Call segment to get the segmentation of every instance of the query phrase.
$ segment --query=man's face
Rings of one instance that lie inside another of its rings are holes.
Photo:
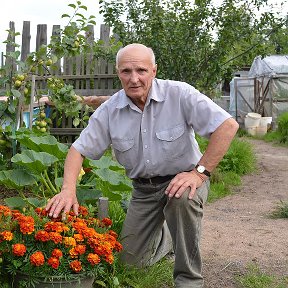
[[[126,95],[130,97],[132,101],[137,103],[140,102],[145,103],[154,78],[156,77],[157,66],[152,63],[151,55],[145,49],[135,48],[133,49],[128,49],[124,51],[119,60],[117,72],[123,88],[125,91]]]

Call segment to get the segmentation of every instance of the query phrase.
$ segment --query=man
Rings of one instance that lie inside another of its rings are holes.
[[[76,214],[79,206],[76,197],[76,180],[82,165],[83,157],[99,159],[111,143],[117,160],[125,167],[127,175],[133,180],[133,193],[121,234],[124,249],[122,260],[127,263],[139,266],[151,265],[171,251],[172,243],[175,255],[174,275],[175,287],[180,288],[203,287],[203,278],[201,274],[201,260],[199,247],[203,209],[203,205],[207,198],[210,174],[225,154],[238,128],[236,121],[228,114],[207,97],[185,82],[155,79],[157,67],[153,50],[141,44],[131,44],[119,50],[116,59],[116,67],[123,89],[114,95],[97,109],[91,117],[87,127],[73,144],[69,151],[65,162],[63,186],[61,192],[51,199],[46,207],[50,216],[57,217],[61,211],[68,212],[72,206]],[[199,150],[194,132],[211,139],[203,156]]]

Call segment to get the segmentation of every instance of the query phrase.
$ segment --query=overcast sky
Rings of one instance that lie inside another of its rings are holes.
[[[23,21],[30,21],[31,45],[31,51],[35,46],[36,41],[35,37],[37,29],[37,24],[48,24],[48,40],[51,35],[52,29],[52,25],[61,25],[62,28],[67,22],[67,18],[61,19],[61,15],[65,13],[69,14],[73,13],[73,9],[67,6],[70,3],[76,3],[75,0],[8,0],[1,0],[0,41],[0,52],[5,52],[5,46],[1,43],[7,39],[7,33],[5,30],[9,29],[9,21],[14,21],[15,23],[16,32],[22,33]],[[82,4],[88,7],[88,10],[85,16],[96,15],[96,21],[98,25],[102,24],[102,19],[98,14],[99,9],[98,0],[81,0]],[[288,0],[270,0],[270,3],[277,3],[286,2],[284,9],[281,10],[285,13],[288,13]],[[21,43],[21,36],[17,36],[18,43]],[[95,32],[98,38],[97,34],[100,28],[97,26]],[[221,0],[213,0],[216,2],[221,2]]]

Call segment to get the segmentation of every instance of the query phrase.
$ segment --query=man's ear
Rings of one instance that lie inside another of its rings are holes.
[[[156,78],[157,70],[157,65],[156,63],[153,69],[154,78],[155,76]]]

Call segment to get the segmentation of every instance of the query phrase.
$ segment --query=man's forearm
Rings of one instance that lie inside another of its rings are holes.
[[[223,122],[215,131],[211,136],[206,150],[199,162],[201,165],[205,166],[208,171],[212,172],[221,160],[227,151],[239,127],[238,123],[232,118],[230,118]]]
[[[62,191],[68,189],[76,190],[76,185],[78,176],[80,171],[82,167],[83,159],[83,157],[72,145],[68,152],[65,162],[64,169],[64,177],[63,182]]]

